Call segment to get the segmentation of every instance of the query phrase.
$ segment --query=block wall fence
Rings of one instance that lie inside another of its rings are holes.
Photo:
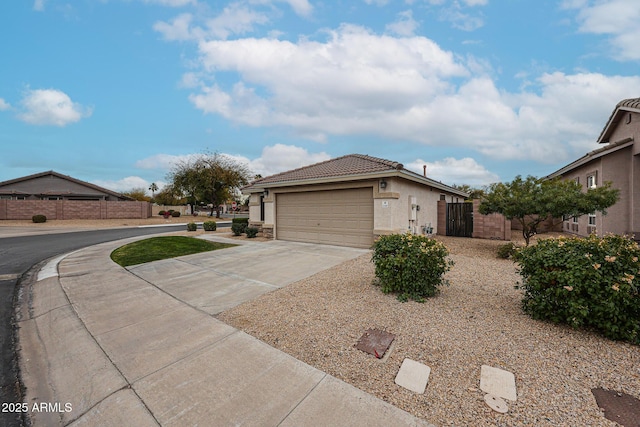
[[[152,211],[150,202],[130,201],[87,201],[65,200],[0,200],[0,220],[30,220],[33,215],[40,214],[44,215],[50,220],[93,219],[141,219],[151,217]]]

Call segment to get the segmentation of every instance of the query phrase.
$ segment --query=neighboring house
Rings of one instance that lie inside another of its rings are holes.
[[[17,200],[56,200],[131,201],[133,199],[116,192],[52,171],[48,171],[6,181],[0,183],[0,199]]]
[[[373,244],[375,236],[409,231],[420,234],[430,227],[437,233],[438,200],[461,203],[468,194],[422,175],[407,170],[398,162],[357,154],[352,154],[256,180],[243,189],[243,194],[250,194],[250,224],[260,227],[265,235],[276,239],[368,248]]]
[[[548,176],[547,178],[559,177],[575,180],[587,188],[600,186],[607,181],[611,181],[614,188],[620,189],[620,200],[607,210],[607,216],[595,213],[579,217],[564,218],[563,231],[585,236],[594,232],[601,236],[606,233],[624,234],[640,236],[640,98],[622,100],[617,104],[597,141],[605,146],[591,152]]]

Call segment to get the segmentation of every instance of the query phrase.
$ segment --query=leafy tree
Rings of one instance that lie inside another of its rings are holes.
[[[156,204],[163,205],[173,206],[180,205],[187,202],[182,198],[180,194],[176,194],[176,193],[172,185],[165,185],[162,190],[155,195],[154,200]]]
[[[598,188],[590,188],[584,193],[581,184],[573,180],[566,180],[559,178],[547,180],[530,176],[525,179],[518,175],[511,183],[495,183],[490,185],[479,207],[480,213],[485,214],[498,213],[502,214],[508,219],[517,219],[522,226],[522,234],[528,247],[531,237],[537,233],[537,226],[549,217],[558,218],[580,216],[598,211],[606,215],[606,210],[617,202],[619,195],[619,190],[611,187],[611,183],[607,182]]]
[[[138,201],[150,201],[150,199],[146,194],[146,190],[142,187],[137,187],[123,193],[122,194],[131,198]]]
[[[193,206],[200,201],[206,202],[211,205],[211,215],[215,209],[217,216],[221,216],[219,206],[223,203],[237,195],[239,187],[246,185],[249,181],[251,174],[247,166],[234,160],[230,157],[216,153],[204,153],[179,163],[175,165],[169,176],[174,188],[186,197]]]
[[[457,185],[454,184],[452,187],[456,189],[460,190],[469,194],[469,196],[466,200],[481,199],[484,197],[485,191],[484,189],[475,188],[468,185],[467,184]]]

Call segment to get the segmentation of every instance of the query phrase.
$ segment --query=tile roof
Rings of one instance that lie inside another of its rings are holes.
[[[616,127],[622,116],[622,112],[627,111],[635,111],[640,112],[640,98],[631,98],[629,99],[625,99],[619,102],[614,109],[611,114],[600,135],[597,140],[598,143],[606,143],[610,142],[609,140],[610,134]]]
[[[351,154],[333,159],[277,174],[256,180],[250,185],[290,182],[334,177],[349,176],[380,172],[399,170],[403,170],[403,164],[366,155],[356,154]]]
[[[326,182],[344,181],[362,178],[373,175],[378,176],[399,176],[425,184],[438,189],[464,197],[468,197],[467,193],[404,168],[401,163],[361,154],[350,154],[344,156],[266,177],[254,181],[242,189],[250,191],[268,187],[287,186],[293,186],[301,184],[315,183],[319,181]]]
[[[4,181],[0,182],[0,187],[8,186],[17,183],[47,176],[52,176],[67,180],[92,189],[126,200],[133,200],[132,198],[119,193],[91,183],[87,182],[51,170],[49,171],[41,172],[26,176]],[[24,194],[17,192],[9,193],[5,190],[2,194]],[[49,193],[41,193],[45,195]]]

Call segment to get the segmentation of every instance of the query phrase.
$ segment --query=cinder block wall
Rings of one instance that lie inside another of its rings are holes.
[[[499,214],[481,215],[479,211],[480,200],[474,200],[473,203],[473,232],[472,237],[475,238],[494,239],[511,241],[511,221],[506,219],[503,215]]]
[[[33,215],[40,214],[45,215],[49,220],[94,219],[138,219],[151,217],[151,206],[149,202],[131,201],[106,201],[40,200],[0,200],[0,220],[30,220]]]

